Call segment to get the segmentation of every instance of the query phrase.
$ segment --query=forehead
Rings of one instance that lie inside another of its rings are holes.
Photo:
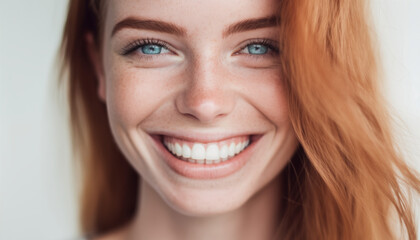
[[[149,19],[159,20],[176,24],[186,29],[188,33],[192,33],[205,30],[214,31],[218,31],[232,23],[246,19],[259,18],[275,15],[275,0],[123,0],[109,0],[106,13],[105,30],[109,33],[114,25],[118,22],[128,17],[139,17]]]

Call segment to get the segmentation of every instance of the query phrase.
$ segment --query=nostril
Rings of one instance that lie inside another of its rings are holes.
[[[184,113],[183,115],[188,118],[196,120],[200,120],[194,115],[189,113]]]
[[[225,97],[223,92],[215,90],[210,93],[197,94],[197,92],[193,93],[192,94],[190,89],[176,99],[176,105],[178,112],[189,118],[195,119],[206,123],[211,122],[221,117],[228,115],[232,110],[232,99],[228,99],[228,97]]]

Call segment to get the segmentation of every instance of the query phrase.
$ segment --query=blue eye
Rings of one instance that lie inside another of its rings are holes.
[[[142,53],[145,54],[153,55],[156,54],[160,54],[162,51],[162,46],[161,46],[154,44],[147,44],[140,47]]]
[[[265,54],[268,52],[268,47],[264,45],[260,44],[251,44],[246,47],[246,48],[249,54],[250,54],[258,55]]]
[[[165,42],[159,40],[151,39],[141,39],[133,42],[129,44],[121,50],[121,54],[124,55],[128,55],[132,53],[136,53],[140,55],[158,55],[162,54],[171,53],[168,46]]]
[[[237,53],[245,54],[245,55],[257,57],[265,57],[278,55],[279,51],[278,46],[277,48],[278,43],[275,41],[268,39],[252,39],[238,52]]]

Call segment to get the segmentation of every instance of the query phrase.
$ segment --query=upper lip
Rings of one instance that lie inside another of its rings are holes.
[[[172,137],[180,139],[191,142],[196,142],[205,143],[216,142],[225,140],[236,137],[247,136],[261,135],[261,133],[251,132],[232,133],[224,132],[221,131],[216,133],[201,133],[184,131],[182,132],[167,132],[161,131],[163,132],[157,132],[149,133],[150,135],[165,136]]]

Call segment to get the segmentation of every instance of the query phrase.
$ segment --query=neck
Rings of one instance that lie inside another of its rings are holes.
[[[279,222],[280,194],[280,183],[277,178],[270,183],[258,192],[243,205],[238,209],[214,216],[198,217],[193,217],[184,215],[178,212],[165,203],[161,197],[144,181],[141,182],[137,214],[130,226],[128,232],[128,239],[132,240],[155,239],[193,240],[216,239],[241,239],[246,240],[256,239],[267,240],[272,239]]]

